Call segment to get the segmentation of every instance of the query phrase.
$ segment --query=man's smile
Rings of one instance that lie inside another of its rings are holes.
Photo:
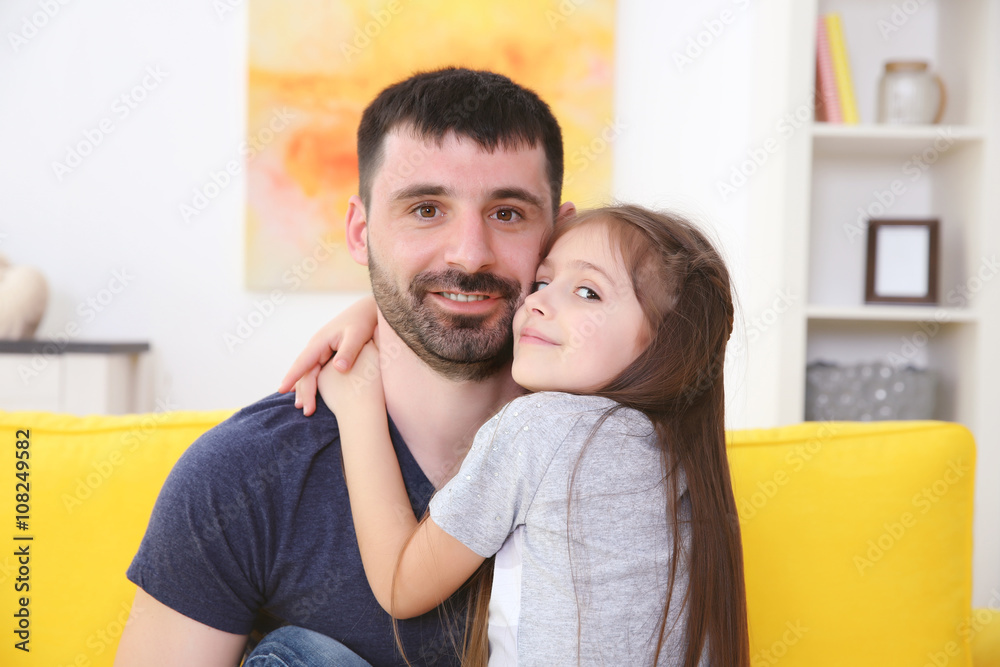
[[[437,294],[450,300],[459,302],[480,301],[491,298],[490,296],[481,294],[468,294],[452,292],[437,292]]]

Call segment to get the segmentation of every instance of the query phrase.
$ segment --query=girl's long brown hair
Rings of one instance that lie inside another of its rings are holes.
[[[688,563],[687,613],[685,667],[695,667],[703,650],[707,650],[710,665],[747,667],[750,662],[741,536],[725,446],[723,370],[726,346],[733,328],[734,312],[729,273],[718,251],[693,224],[674,214],[650,211],[633,205],[586,212],[569,223],[568,228],[597,221],[605,225],[626,266],[652,335],[649,344],[636,360],[597,394],[645,413],[656,429],[669,489],[673,487],[679,470],[685,477],[691,508],[691,553],[681,559],[680,520],[674,494],[668,494],[668,515],[673,521],[673,564]],[[665,640],[667,612],[664,608],[657,651]]]
[[[683,542],[676,494],[667,493],[667,516],[672,522],[673,542],[669,583],[656,646],[657,658],[669,634],[682,630],[686,646],[683,667],[695,667],[706,650],[711,666],[749,667],[750,661],[741,536],[725,447],[723,371],[726,345],[733,329],[734,313],[729,273],[721,256],[700,230],[679,215],[625,205],[588,211],[559,225],[545,247],[544,255],[563,234],[584,224],[603,224],[627,269],[650,331],[650,343],[634,362],[596,394],[642,412],[653,422],[662,454],[665,488],[673,490],[682,472],[690,499],[690,553],[682,555]],[[463,650],[463,666],[487,665],[486,633],[492,561],[487,561],[469,583],[474,592]],[[686,606],[687,620],[685,628],[667,628],[672,591],[678,562],[688,566],[688,593],[679,603]]]

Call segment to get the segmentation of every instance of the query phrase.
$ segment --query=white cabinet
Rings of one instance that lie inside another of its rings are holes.
[[[90,343],[72,342],[60,344],[54,341],[28,340],[24,341],[0,341],[0,410],[11,411],[29,410],[79,414],[120,414],[152,411],[152,393],[146,361],[149,343]]]

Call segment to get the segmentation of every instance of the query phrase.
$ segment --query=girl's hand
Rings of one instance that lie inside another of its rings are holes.
[[[326,365],[318,376],[318,384],[320,393],[325,403],[335,414],[340,422],[345,419],[365,419],[367,416],[380,413],[384,416],[385,410],[385,400],[380,370],[378,349],[373,341],[369,341],[363,346],[350,371],[342,373]]]
[[[363,345],[372,338],[377,323],[376,308],[373,296],[368,296],[349,307],[321,328],[309,341],[306,347],[297,357],[278,388],[279,393],[286,393],[294,387],[296,392],[295,406],[303,409],[305,416],[315,413],[317,381],[320,370],[332,357],[334,369],[345,372],[352,367]]]

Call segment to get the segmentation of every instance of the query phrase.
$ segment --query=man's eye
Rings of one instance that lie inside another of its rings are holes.
[[[593,290],[587,287],[579,287],[575,293],[585,299],[592,300],[600,300],[600,296]]]
[[[500,209],[494,214],[499,221],[504,222],[514,222],[520,220],[522,217],[520,213],[513,209]]]
[[[436,206],[432,205],[420,205],[416,210],[418,215],[423,218],[433,218],[437,214],[438,210]]]
[[[549,283],[544,281],[536,281],[531,284],[531,292],[533,293],[538,291],[549,285]]]

